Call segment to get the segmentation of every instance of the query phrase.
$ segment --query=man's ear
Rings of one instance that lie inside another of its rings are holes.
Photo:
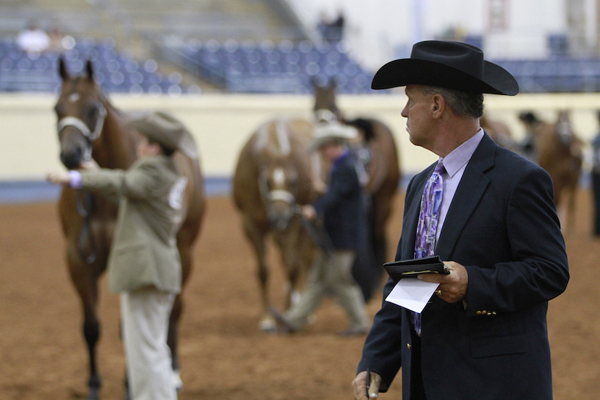
[[[431,110],[433,118],[437,118],[440,117],[445,109],[445,101],[444,97],[437,93],[432,96]]]

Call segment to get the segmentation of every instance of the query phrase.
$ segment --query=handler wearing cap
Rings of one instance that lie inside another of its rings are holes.
[[[357,130],[334,121],[327,123],[322,123],[316,128],[308,151],[319,151],[324,158],[332,163],[326,192],[311,205],[304,205],[301,212],[306,219],[313,221],[319,217],[323,219],[324,228],[331,243],[330,252],[320,254],[311,268],[306,285],[299,302],[295,304],[282,316],[275,309],[271,310],[281,329],[287,332],[294,332],[302,329],[307,319],[319,305],[323,298],[331,292],[335,295],[346,312],[350,321],[350,327],[340,333],[345,336],[366,334],[368,327],[368,317],[362,292],[352,276],[352,267],[358,249],[366,231],[366,212],[363,194],[363,188],[358,173],[360,166],[355,156],[348,146],[348,141],[357,137]]]
[[[108,263],[109,288],[112,292],[121,293],[121,313],[130,395],[133,400],[173,400],[177,398],[176,389],[172,380],[171,354],[167,344],[168,323],[175,296],[181,289],[181,262],[176,243],[176,234],[182,221],[182,196],[188,181],[179,172],[172,155],[178,149],[193,158],[197,158],[196,146],[190,134],[181,123],[168,114],[161,112],[155,112],[131,121],[129,126],[141,133],[137,151],[139,159],[127,170],[98,169],[96,162],[86,162],[79,171],[48,173],[48,180],[55,183],[93,191],[120,200],[118,219]]]
[[[407,119],[407,129],[411,142],[436,154],[440,160],[413,178],[407,188],[402,231],[396,254],[397,261],[438,254],[449,269],[449,275],[418,275],[436,290],[420,314],[384,300],[395,286],[391,279],[385,286],[383,304],[366,339],[353,386],[355,400],[364,400],[386,391],[401,367],[403,400],[552,400],[551,365],[546,316],[549,301],[565,291],[569,277],[567,256],[554,204],[552,183],[548,174],[535,164],[514,153],[495,144],[478,124],[483,112],[483,94],[516,95],[519,87],[512,75],[499,66],[484,60],[482,51],[474,46],[457,42],[425,41],[414,45],[410,58],[392,61],[381,68],[373,78],[372,89],[383,89],[404,86],[408,100],[401,114]]]

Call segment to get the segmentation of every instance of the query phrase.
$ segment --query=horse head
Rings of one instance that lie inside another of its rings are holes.
[[[54,108],[57,116],[57,130],[61,147],[60,158],[65,167],[69,169],[77,168],[82,161],[91,159],[93,145],[100,135],[102,131],[106,114],[106,109],[104,105],[104,97],[95,82],[92,61],[87,61],[84,75],[74,77],[69,74],[64,60],[61,56],[59,60],[59,73],[62,80],[62,88],[57,102]]]
[[[341,121],[342,117],[341,112],[337,106],[336,101],[336,95],[335,91],[337,86],[335,80],[331,80],[325,85],[321,85],[314,79],[312,80],[315,97],[315,101],[313,109],[316,121],[321,122],[329,122],[333,120]]]
[[[300,177],[298,172],[289,158],[281,157],[272,157],[269,162],[262,165],[259,174],[259,185],[261,197],[265,206],[269,223],[273,229],[279,232],[283,232],[288,229],[297,209],[297,197],[300,181]]]
[[[568,110],[559,110],[555,130],[560,143],[565,146],[569,146],[573,141],[575,136],[573,131],[572,126],[570,119],[570,114]]]

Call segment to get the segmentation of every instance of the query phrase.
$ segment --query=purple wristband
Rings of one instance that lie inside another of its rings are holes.
[[[83,187],[81,174],[79,171],[75,171],[71,170],[70,172],[69,170],[70,182],[70,187],[76,189],[80,189]]]

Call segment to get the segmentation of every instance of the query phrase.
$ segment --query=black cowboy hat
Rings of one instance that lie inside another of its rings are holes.
[[[413,47],[410,58],[391,61],[380,68],[374,76],[371,87],[376,90],[385,89],[413,84],[442,87],[472,93],[487,93],[505,95],[516,95],[519,90],[518,83],[510,73],[498,65],[484,60],[482,50],[469,44],[457,42],[432,40],[416,43]]]

